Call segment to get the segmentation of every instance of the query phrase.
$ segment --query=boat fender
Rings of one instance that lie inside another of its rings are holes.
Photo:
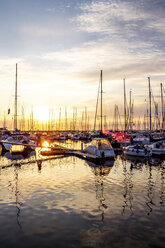
[[[105,157],[104,150],[101,154],[102,158],[104,158]]]

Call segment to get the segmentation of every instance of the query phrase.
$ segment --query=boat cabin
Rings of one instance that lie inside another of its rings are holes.
[[[101,138],[96,138],[91,141],[91,145],[95,146],[99,149],[104,149],[109,148],[107,149],[112,148],[111,144],[110,143],[107,139]]]

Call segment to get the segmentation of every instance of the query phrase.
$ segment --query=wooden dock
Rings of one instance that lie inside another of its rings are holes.
[[[91,161],[95,163],[100,163],[104,162],[109,159],[113,159],[111,158],[101,158],[95,155],[89,154],[85,152],[82,151],[84,150],[76,150],[64,147],[64,146],[57,145],[53,146],[46,147],[46,146],[30,144],[19,143],[11,142],[1,141],[0,144],[4,143],[9,144],[16,146],[21,146],[30,147],[41,148],[40,154],[43,156],[47,156],[49,157],[57,155],[67,155],[74,156],[87,160]]]

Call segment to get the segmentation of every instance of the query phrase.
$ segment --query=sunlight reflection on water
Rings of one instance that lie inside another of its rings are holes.
[[[103,166],[97,166],[90,162],[74,157],[66,157],[42,161],[41,156],[32,153],[31,156],[12,161],[8,155],[0,157],[0,230],[0,247],[9,247],[13,246],[22,247],[33,247],[37,245],[41,247],[133,247],[161,247],[165,246],[165,221],[164,184],[165,166],[163,161],[158,161],[154,160],[150,161],[124,160],[121,156],[117,156],[115,160],[110,162]]]

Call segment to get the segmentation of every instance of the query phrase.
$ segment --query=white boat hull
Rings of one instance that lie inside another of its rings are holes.
[[[98,149],[94,147],[90,146],[86,148],[85,151],[86,152],[89,154],[96,156],[98,158],[114,158],[115,156],[114,150],[112,149],[108,149],[104,150],[106,149],[101,150],[103,149]]]
[[[152,154],[155,155],[161,156],[165,156],[165,149],[159,149],[153,148],[152,150]]]
[[[147,157],[152,156],[150,154],[146,154],[143,152],[136,152],[128,151],[123,152],[127,155],[131,156],[140,157]]]
[[[137,157],[147,157],[152,156],[152,152],[151,150],[143,149],[138,149],[133,147],[129,147],[129,146],[125,148],[123,152],[124,152],[125,155]]]

